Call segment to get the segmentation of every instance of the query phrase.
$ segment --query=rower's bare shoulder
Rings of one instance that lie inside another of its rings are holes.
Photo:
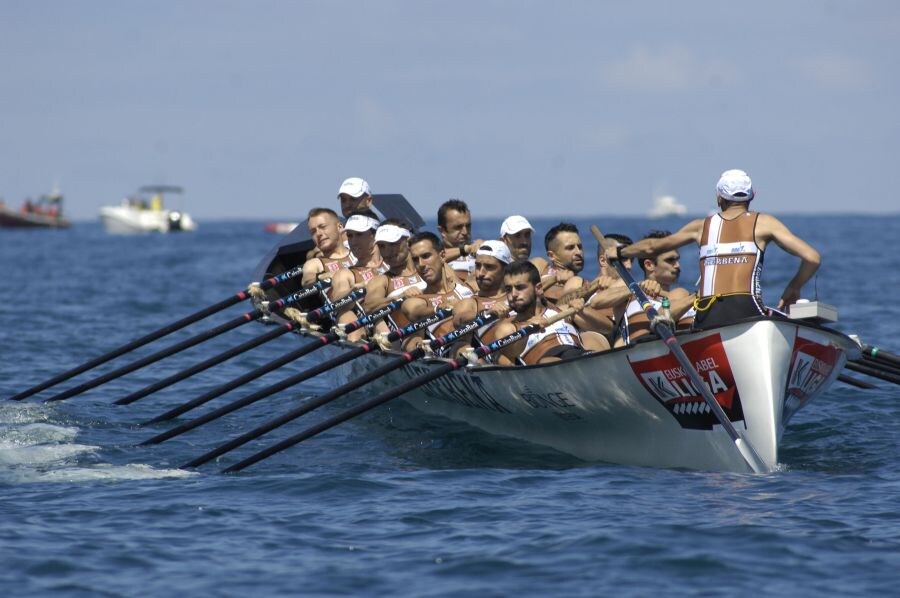
[[[549,265],[549,262],[545,259],[539,256],[535,256],[530,258],[529,260],[538,270],[542,276]]]

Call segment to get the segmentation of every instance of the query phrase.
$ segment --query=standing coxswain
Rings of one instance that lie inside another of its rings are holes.
[[[716,186],[716,199],[720,212],[706,218],[694,220],[672,235],[659,239],[645,239],[627,247],[609,248],[607,254],[608,259],[651,256],[693,243],[698,244],[700,279],[695,306],[697,311],[693,328],[705,328],[730,323],[739,319],[768,314],[761,296],[760,279],[764,253],[769,243],[773,242],[790,254],[800,258],[800,266],[782,294],[777,306],[778,310],[785,309],[798,300],[803,286],[817,271],[821,260],[819,253],[807,243],[795,235],[779,220],[772,215],[750,211],[749,205],[756,195],[750,177],[742,170],[728,170],[721,175]]]

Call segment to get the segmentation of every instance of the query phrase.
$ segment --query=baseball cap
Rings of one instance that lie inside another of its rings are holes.
[[[375,242],[381,242],[394,243],[399,241],[403,238],[407,238],[411,236],[411,232],[405,228],[392,224],[384,224],[379,226],[375,235]]]
[[[511,263],[512,257],[507,245],[503,242],[498,240],[488,240],[478,247],[475,255],[478,256],[482,255],[492,257],[500,261],[505,264]]]
[[[501,225],[500,234],[502,236],[514,234],[526,229],[534,230],[527,219],[519,215],[514,215],[505,219]]]
[[[719,197],[728,201],[743,202],[749,202],[755,195],[750,177],[746,172],[737,169],[734,169],[723,172],[716,186],[716,192]]]
[[[348,218],[344,225],[344,229],[359,232],[366,232],[377,229],[379,226],[379,222],[373,218],[360,214],[354,214]]]
[[[358,198],[366,195],[370,195],[370,191],[369,184],[364,179],[356,177],[352,177],[346,179],[341,185],[339,189],[338,195],[345,194],[355,198]]]

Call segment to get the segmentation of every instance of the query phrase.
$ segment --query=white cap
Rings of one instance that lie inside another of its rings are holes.
[[[497,240],[487,240],[476,250],[476,256],[481,256],[481,255],[493,257],[505,264],[508,264],[512,262],[512,256],[507,246],[504,242]]]
[[[505,219],[501,225],[500,234],[502,236],[514,234],[526,229],[534,230],[526,218],[519,215],[514,215]]]
[[[741,170],[733,169],[724,172],[721,176],[716,186],[716,190],[718,197],[728,201],[741,202],[748,202],[753,199],[755,193],[752,187],[751,179],[747,173]]]
[[[366,195],[370,195],[370,191],[369,184],[364,179],[356,177],[352,177],[346,179],[341,185],[339,189],[338,195],[345,194],[355,198],[358,198]]]
[[[360,214],[355,214],[350,216],[344,225],[344,229],[359,232],[366,232],[377,229],[379,226],[379,222],[373,218]]]
[[[375,235],[375,242],[381,242],[394,243],[411,236],[411,232],[405,228],[392,224],[384,224],[379,226]]]

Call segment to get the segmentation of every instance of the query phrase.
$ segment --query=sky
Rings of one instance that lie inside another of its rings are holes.
[[[101,205],[114,204],[144,184],[182,185],[187,193],[169,203],[201,221],[223,219],[301,220],[314,205],[337,206],[336,191],[344,177],[365,177],[375,193],[402,193],[429,219],[450,196],[467,201],[475,216],[643,215],[657,194],[672,194],[695,215],[714,209],[714,184],[723,170],[740,167],[752,176],[757,192],[754,208],[775,213],[898,213],[900,204],[892,188],[897,175],[900,140],[900,2],[886,1],[541,1],[216,1],[0,0],[0,196],[15,206],[58,185],[66,197],[66,211],[72,219],[95,219]]]

